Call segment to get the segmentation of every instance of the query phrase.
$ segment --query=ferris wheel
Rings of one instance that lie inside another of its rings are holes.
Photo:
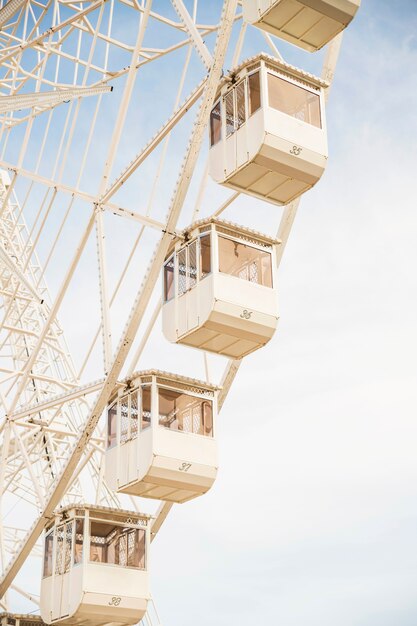
[[[174,505],[199,497],[210,489],[217,475],[217,419],[243,358],[268,344],[277,327],[276,275],[301,197],[319,181],[327,163],[326,105],[344,31],[359,8],[360,0],[227,0],[209,3],[196,0],[3,0],[0,16],[0,303],[1,505],[0,540],[2,624],[68,623],[95,626],[108,623],[158,625],[147,577],[153,542]],[[290,42],[307,56],[326,46],[320,77],[312,74],[283,58],[281,41]],[[266,225],[243,205],[245,197],[268,205],[272,216]]]

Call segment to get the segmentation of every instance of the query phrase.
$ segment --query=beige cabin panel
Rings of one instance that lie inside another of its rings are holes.
[[[312,52],[316,51],[328,43],[340,32],[350,24],[360,5],[360,0],[243,0],[243,12],[244,20],[297,46]]]

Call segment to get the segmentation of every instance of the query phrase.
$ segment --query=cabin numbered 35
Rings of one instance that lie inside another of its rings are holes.
[[[228,187],[278,205],[287,204],[313,187],[321,177],[326,167],[328,155],[324,92],[329,84],[325,81],[268,55],[262,53],[247,60],[223,78],[220,83],[210,119],[209,172],[214,181]]]
[[[150,537],[150,517],[136,512],[79,504],[61,509],[46,527],[44,538],[44,554],[40,601],[41,617],[46,624],[54,623],[85,626],[102,626],[112,624],[125,625],[136,624],[145,614],[149,597],[148,560]]]
[[[245,227],[215,218],[209,218],[193,224],[173,241],[164,264],[162,321],[163,333],[170,342],[182,344],[238,359],[265,345],[272,337],[277,326],[278,316],[276,254],[279,241]]]
[[[257,27],[281,38],[295,45],[311,52],[318,50],[328,43],[350,24],[360,6],[361,0],[243,0],[243,20]]]

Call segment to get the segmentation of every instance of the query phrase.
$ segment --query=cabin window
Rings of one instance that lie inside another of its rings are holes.
[[[129,435],[129,396],[127,395],[120,399],[119,404],[120,402],[120,444],[125,443],[130,438]]]
[[[317,93],[313,93],[299,85],[294,84],[274,74],[268,73],[268,84],[269,106],[295,118],[311,125],[321,128],[320,97]]]
[[[84,519],[76,519],[75,524],[75,530],[74,553],[74,564],[76,565],[82,563],[83,557],[84,530]]]
[[[72,560],[72,554],[73,532],[73,521],[70,521],[65,524],[65,539],[64,562],[63,564],[64,568],[64,572],[68,572],[71,566]]]
[[[226,119],[226,137],[228,137],[241,127],[246,121],[246,79],[241,81],[224,96],[224,104]]]
[[[200,271],[199,276],[200,280],[204,278],[211,273],[211,233],[200,236]]]
[[[238,129],[245,123],[246,119],[246,114],[245,91],[245,81],[243,80],[235,87],[236,105],[235,119],[236,121],[236,129]]]
[[[268,287],[272,287],[272,266],[271,253],[254,247],[239,241],[221,236],[219,236],[219,271],[247,281]]]
[[[257,72],[250,74],[248,78],[249,105],[249,117],[255,112],[261,107],[260,79],[260,73],[258,70]]]
[[[146,530],[137,528],[125,527],[112,524],[108,522],[98,522],[91,519],[90,526],[90,562],[101,563],[126,567],[133,567],[139,569],[145,569]]]
[[[43,577],[48,577],[52,575],[53,567],[53,550],[54,532],[52,529],[45,537],[44,561],[43,564]]]
[[[198,255],[197,247],[199,241],[195,239],[177,252],[177,270],[178,296],[182,295],[195,286],[197,282],[198,270],[197,271]]]
[[[165,263],[164,268],[164,300],[167,301],[171,300],[174,296],[175,292],[174,281],[174,255],[172,255],[170,259]]]
[[[64,573],[63,571],[64,549],[65,536],[64,531],[64,524],[56,528],[56,547],[55,574],[60,575]]]
[[[142,431],[148,428],[151,424],[151,385],[142,386],[141,393],[141,402],[142,406],[141,421],[141,429]]]
[[[115,402],[108,408],[108,429],[107,444],[107,448],[113,447],[116,443],[116,437],[117,415],[117,402]]]
[[[213,108],[211,112],[210,119],[210,147],[216,144],[220,141],[221,137],[221,105],[220,100]]]
[[[121,424],[120,443],[124,443],[137,437],[138,431],[138,415],[139,411],[138,402],[138,391],[133,389],[130,393],[120,399],[120,410]]]
[[[227,93],[224,99],[226,120],[226,137],[228,137],[235,132],[234,115],[234,89],[233,89]]]
[[[185,246],[177,254],[178,279],[178,294],[179,296],[185,293],[187,289],[186,281],[187,273],[187,251]]]
[[[72,559],[72,544],[73,522],[70,521],[57,527],[55,532],[56,540],[56,544],[55,548],[56,552],[55,569],[55,575],[61,575],[69,571]]]
[[[188,279],[188,289],[194,287],[197,282],[197,238],[187,246],[188,250],[188,265],[187,269]]]
[[[158,387],[159,409],[159,424],[164,427],[173,430],[181,432],[209,436],[213,436],[213,428],[212,405],[211,400],[207,400],[169,389]]]

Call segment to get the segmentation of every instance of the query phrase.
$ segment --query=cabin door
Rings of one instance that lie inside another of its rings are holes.
[[[60,618],[69,614],[69,596],[70,574],[72,555],[72,531],[73,521],[58,526],[56,532],[56,555],[55,566],[54,585],[52,607],[52,620]]]
[[[120,403],[120,426],[121,424],[120,437],[119,468],[119,484],[124,486],[136,478],[137,468],[137,448],[138,426],[138,391],[136,390],[121,398]]]

